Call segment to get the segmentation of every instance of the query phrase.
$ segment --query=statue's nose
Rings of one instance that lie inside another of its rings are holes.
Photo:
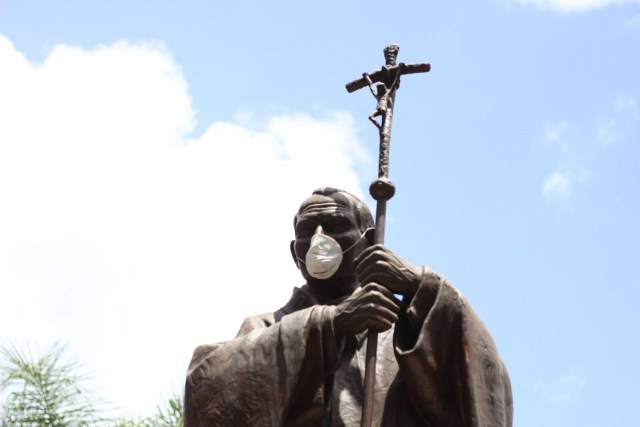
[[[318,225],[318,226],[315,231],[315,234],[325,234],[323,229],[321,225]]]

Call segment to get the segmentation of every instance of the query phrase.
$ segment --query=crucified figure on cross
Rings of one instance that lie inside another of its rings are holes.
[[[400,76],[406,74],[421,73],[430,71],[430,63],[407,64],[396,62],[399,49],[399,45],[391,44],[384,49],[385,63],[380,70],[370,73],[363,73],[361,78],[348,83],[346,87],[348,92],[353,92],[367,86],[377,101],[376,109],[370,114],[369,119],[379,130],[380,138],[379,178],[388,178],[388,161],[392,119],[394,106],[395,94],[400,84]],[[380,122],[375,118],[380,117]]]
[[[393,108],[393,105],[389,105],[390,98],[399,87],[400,82],[399,77],[406,69],[405,63],[396,64],[397,53],[400,48],[396,45],[391,45],[384,49],[385,59],[385,64],[381,70],[382,74],[387,74],[383,78],[381,83],[378,83],[374,89],[374,84],[368,72],[363,73],[363,78],[367,84],[372,94],[377,101],[376,108],[368,118],[382,133],[389,107]],[[381,117],[381,121],[377,122],[376,117]]]
[[[388,102],[391,89],[386,87],[385,83],[378,83],[374,90],[374,85],[370,78],[368,73],[363,73],[363,77],[367,82],[371,92],[378,102],[376,108],[369,117],[369,120],[380,130],[382,130],[388,106]],[[381,122],[376,121],[376,117],[381,117]]]

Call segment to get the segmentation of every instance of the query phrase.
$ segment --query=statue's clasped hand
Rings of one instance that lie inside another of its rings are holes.
[[[398,320],[398,314],[400,310],[400,301],[386,288],[375,283],[370,283],[365,286],[357,289],[345,300],[335,307],[333,323],[335,335],[338,340],[347,336],[353,336],[370,329],[380,332],[390,329]]]
[[[354,262],[359,284],[364,285],[374,282],[383,286],[395,294],[411,297],[415,294],[422,279],[422,269],[416,266],[400,257],[381,243],[370,247],[363,251]]]
[[[396,296],[412,297],[415,293],[422,280],[422,269],[406,261],[383,245],[378,244],[365,249],[354,262],[360,287],[353,292],[347,299],[335,307],[334,324],[334,329],[337,339],[347,336],[352,336],[371,329],[377,332],[382,332],[391,328],[398,320],[398,314],[401,310],[402,304]]]

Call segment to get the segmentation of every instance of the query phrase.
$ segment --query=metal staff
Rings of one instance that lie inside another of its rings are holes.
[[[389,151],[391,135],[391,129],[396,90],[400,87],[400,75],[427,72],[431,69],[429,63],[410,64],[396,63],[399,46],[392,43],[384,49],[385,65],[378,71],[371,73],[363,73],[362,77],[345,85],[349,94],[368,85],[377,102],[376,108],[368,118],[379,129],[379,156],[378,177],[370,186],[370,194],[377,202],[374,240],[374,244],[383,244],[386,219],[386,209],[387,201],[392,198],[395,193],[395,185],[388,179],[389,157]],[[370,427],[372,423],[375,383],[376,359],[378,336],[374,330],[368,330],[364,387],[364,402],[361,423],[361,427]],[[380,123],[376,118],[380,116]],[[375,88],[373,83],[378,83]]]

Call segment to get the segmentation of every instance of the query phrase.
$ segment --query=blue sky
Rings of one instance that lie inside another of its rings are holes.
[[[364,196],[376,173],[377,133],[366,117],[376,105],[367,90],[348,95],[343,84],[383,64],[382,49],[390,43],[399,43],[401,62],[431,62],[431,73],[404,77],[398,94],[392,141],[390,175],[398,190],[389,207],[386,243],[411,262],[429,265],[445,275],[463,292],[487,324],[510,371],[514,390],[516,426],[633,426],[640,397],[637,334],[640,183],[640,4],[632,1],[454,1],[438,4],[399,1],[387,14],[385,2],[336,2],[18,1],[0,0],[0,287],[4,304],[0,319],[0,337],[44,349],[58,338],[68,343],[121,413],[143,413],[180,386],[191,352],[196,344],[231,339],[245,316],[279,308],[300,281],[288,251],[292,215],[300,201],[318,185],[341,186]]]

